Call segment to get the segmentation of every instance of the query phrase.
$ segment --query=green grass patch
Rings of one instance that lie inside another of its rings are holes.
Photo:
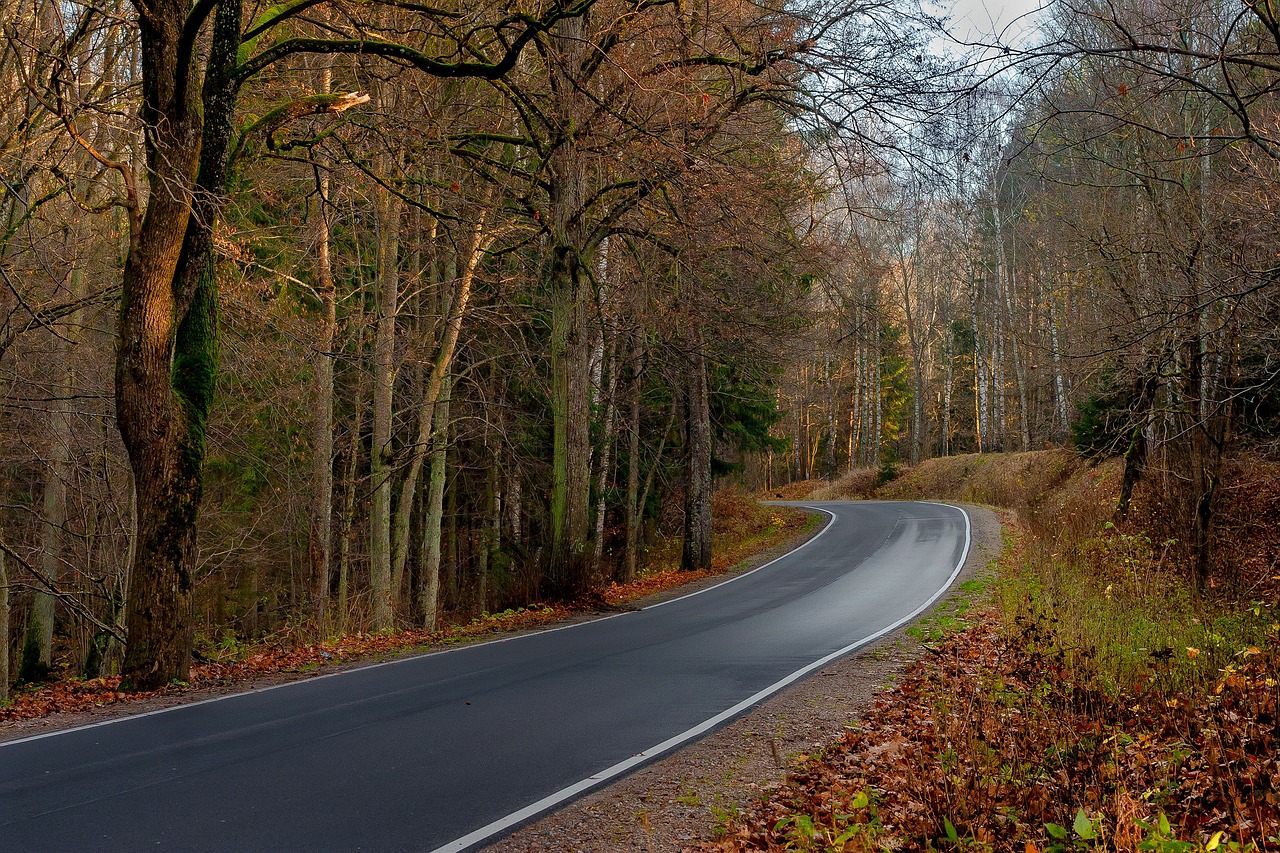
[[[982,578],[972,578],[960,584],[955,588],[955,592],[926,616],[918,620],[906,630],[907,635],[918,642],[926,644],[934,644],[969,627],[971,623],[967,616],[977,602],[984,601],[988,590],[986,580]]]
[[[1004,564],[992,589],[1006,626],[1041,652],[1059,651],[1079,678],[1095,680],[1114,694],[1122,688],[1178,693],[1212,691],[1230,669],[1273,640],[1277,616],[1274,602],[1218,600],[1197,596],[1187,586],[1181,574],[1164,563],[1161,545],[1145,538],[1108,529],[1072,548],[1055,549],[1043,542],[1032,542],[1026,550]]]

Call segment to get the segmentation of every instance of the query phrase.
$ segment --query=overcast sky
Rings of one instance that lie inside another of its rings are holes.
[[[977,41],[989,38],[991,33],[1011,28],[1003,40],[1008,41],[1017,31],[1029,29],[1034,15],[1024,18],[1020,17],[1036,9],[1041,5],[1040,0],[931,0],[942,13],[949,12],[956,35],[963,41]]]

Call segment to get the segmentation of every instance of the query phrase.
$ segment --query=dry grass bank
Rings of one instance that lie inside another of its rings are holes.
[[[1081,534],[1098,528],[1110,517],[1117,498],[1121,469],[1118,459],[1092,463],[1065,449],[1050,449],[1025,453],[973,454],[928,460],[912,468],[906,468],[886,483],[879,483],[880,473],[874,469],[860,469],[811,491],[810,498],[833,500],[862,498],[948,500],[981,504],[1014,510],[1025,523],[1050,530],[1066,522],[1070,525],[1062,534]]]

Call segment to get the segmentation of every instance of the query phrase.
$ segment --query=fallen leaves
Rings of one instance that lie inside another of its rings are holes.
[[[782,786],[707,851],[829,849],[821,839],[840,837],[861,820],[860,840],[895,849],[974,846],[980,849],[1041,851],[1075,838],[1126,850],[1165,827],[1178,838],[1219,838],[1260,844],[1280,834],[1280,746],[1275,687],[1267,684],[1280,666],[1277,644],[1249,648],[1216,696],[1166,696],[1155,691],[1110,693],[1075,681],[1061,653],[1030,650],[991,610],[976,615],[976,625],[942,642],[936,655],[915,664],[897,687],[883,691],[867,720],[790,773]],[[846,804],[869,791],[870,811],[855,813]]]
[[[447,645],[490,634],[533,628],[563,619],[573,612],[569,607],[557,605],[535,605],[482,616],[467,623],[438,630],[413,629],[396,632],[346,635],[320,643],[294,643],[288,631],[277,635],[250,649],[241,659],[232,661],[206,661],[193,664],[188,681],[171,685],[163,690],[128,693],[119,691],[119,676],[80,681],[65,680],[14,691],[9,704],[0,708],[0,721],[6,722],[38,718],[53,714],[87,710],[125,702],[137,702],[163,696],[176,696],[191,690],[235,683],[249,683],[264,676],[282,673],[303,673],[331,665],[395,655],[433,645]]]

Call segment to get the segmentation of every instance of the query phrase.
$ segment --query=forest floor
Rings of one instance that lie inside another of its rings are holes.
[[[715,496],[714,560],[711,571],[679,572],[679,544],[662,543],[647,555],[645,573],[632,583],[610,585],[604,592],[570,604],[541,604],[489,614],[435,630],[411,629],[388,633],[361,633],[339,636],[320,642],[301,642],[293,631],[280,632],[248,645],[235,642],[199,649],[189,680],[158,691],[131,693],[119,691],[119,677],[64,679],[14,689],[7,703],[0,705],[0,742],[251,691],[367,665],[400,656],[429,653],[461,644],[477,643],[607,615],[622,609],[636,609],[722,582],[728,575],[747,571],[797,547],[821,529],[821,517],[782,507],[763,506],[741,492],[726,489]]]

